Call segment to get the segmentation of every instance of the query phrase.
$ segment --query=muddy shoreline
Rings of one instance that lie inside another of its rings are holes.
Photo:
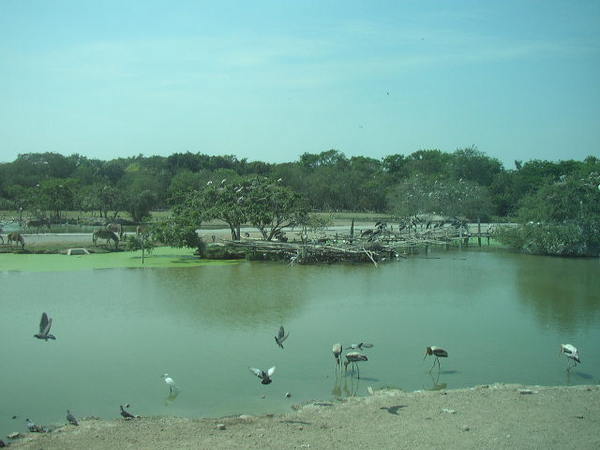
[[[479,449],[528,448],[570,448],[587,449],[600,448],[600,386],[547,387],[496,384],[456,390],[404,392],[396,390],[377,390],[367,397],[309,403],[287,414],[257,416],[243,415],[225,418],[210,418],[144,417],[137,419],[82,419],[80,426],[64,426],[51,433],[29,433],[9,446],[20,449],[115,449],[119,448],[172,449],[293,448],[396,448],[416,449],[447,448]]]

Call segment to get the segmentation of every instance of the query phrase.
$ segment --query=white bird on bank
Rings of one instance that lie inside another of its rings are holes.
[[[578,349],[574,346],[570,344],[561,344],[560,347],[560,352],[565,354],[566,357],[574,361],[573,365],[569,364],[567,368],[568,371],[577,365],[577,363],[581,363],[579,356]]]
[[[161,376],[161,377],[168,386],[169,384],[169,389],[171,393],[178,390],[178,389],[173,379],[166,373]]]

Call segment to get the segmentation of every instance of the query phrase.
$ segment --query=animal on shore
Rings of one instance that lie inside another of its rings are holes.
[[[262,384],[266,385],[271,383],[272,379],[271,378],[275,371],[276,367],[274,366],[267,370],[266,372],[260,369],[249,367],[249,370],[253,373],[259,378],[261,379],[261,384]]]
[[[119,239],[123,239],[123,229],[122,224],[118,223],[110,223],[105,226],[105,231],[110,231],[118,235]]]
[[[25,242],[25,241],[22,235],[18,232],[12,232],[7,235],[7,244],[10,245],[13,241],[15,244],[20,243],[21,247],[24,248]]]
[[[43,219],[38,219],[28,220],[25,225],[27,229],[31,228],[35,228],[37,232],[42,227],[46,227],[49,231],[51,227],[50,225],[50,221],[46,218],[41,218]]]
[[[79,425],[78,421],[74,415],[69,411],[71,410],[67,410],[67,413],[66,418],[69,423],[73,425],[77,426]]]
[[[573,361],[573,366],[569,360],[569,364],[566,370],[569,371],[579,363],[581,363],[578,350],[576,347],[570,344],[560,344],[560,352],[565,354],[568,359]]]
[[[430,370],[431,373],[431,371],[437,362],[439,368],[441,368],[439,360],[439,358],[444,357],[444,358],[448,357],[448,352],[445,350],[439,347],[434,346],[430,346],[426,348],[424,359],[429,355],[433,355],[435,358],[434,362]]]
[[[287,338],[289,336],[289,332],[286,334],[283,326],[280,326],[278,333],[278,335],[274,337],[275,340],[278,346],[283,349],[284,348],[282,344]]]
[[[100,237],[100,239],[105,239],[108,246],[110,240],[114,241],[115,249],[118,248],[119,238],[115,232],[102,229],[98,229],[93,232],[92,236],[92,240],[95,247],[97,245],[97,241]]]
[[[161,377],[168,386],[169,384],[169,389],[170,393],[174,393],[173,392],[178,390],[178,389],[172,377],[171,377],[166,373],[161,376]]]
[[[49,333],[52,325],[52,318],[49,318],[46,312],[43,312],[41,318],[39,326],[39,333],[34,335],[35,338],[42,340],[48,341],[48,339],[55,340],[56,338],[55,336]]]
[[[335,359],[336,366],[337,368],[341,368],[341,361],[340,357],[343,350],[342,344],[338,343],[332,345],[332,352]]]
[[[26,425],[28,429],[30,432],[34,432],[43,433],[48,432],[48,430],[42,426],[38,425],[34,423],[28,418],[26,418]]]
[[[120,405],[120,414],[123,418],[128,419],[136,418],[139,417],[132,414],[124,408],[128,408],[131,406],[128,404],[124,404],[126,405]]]
[[[346,372],[349,364],[352,364],[353,369],[356,368],[357,372],[357,378],[360,378],[360,372],[359,367],[357,363],[361,361],[368,361],[368,357],[360,352],[350,352],[345,355],[346,360],[344,363],[344,368]]]

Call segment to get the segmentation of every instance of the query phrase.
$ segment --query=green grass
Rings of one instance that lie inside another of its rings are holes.
[[[181,249],[169,247],[156,247],[151,255],[146,255],[144,265],[141,261],[141,251],[108,253],[73,256],[58,254],[0,254],[0,271],[48,272],[119,268],[149,268],[172,267],[184,267],[214,265],[236,264],[240,261],[207,260],[199,258],[193,255],[193,249]]]

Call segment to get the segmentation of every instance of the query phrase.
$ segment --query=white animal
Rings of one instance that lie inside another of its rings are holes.
[[[560,352],[565,354],[565,356],[569,359],[573,360],[574,362],[572,366],[569,364],[567,368],[567,370],[569,370],[577,365],[577,363],[581,363],[579,356],[578,349],[574,346],[570,344],[561,344],[560,347]]]
[[[166,373],[161,376],[161,377],[168,386],[169,384],[169,389],[171,393],[174,391],[176,391],[178,389],[173,379]]]

